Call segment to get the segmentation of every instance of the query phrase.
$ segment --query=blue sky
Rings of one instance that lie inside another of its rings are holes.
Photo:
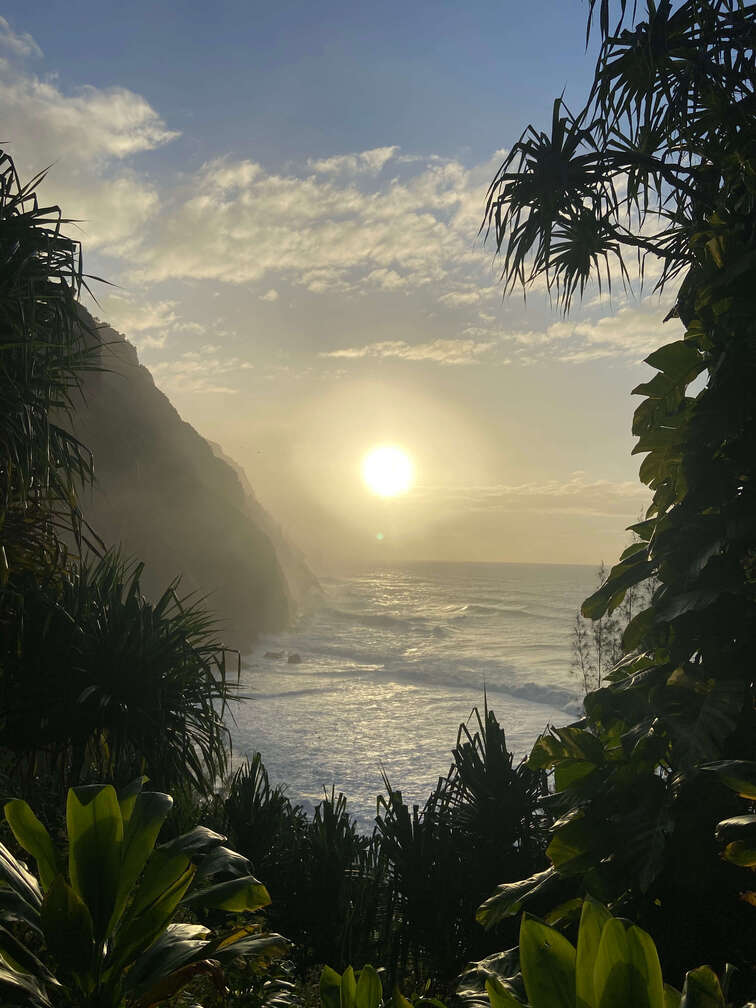
[[[0,131],[24,176],[54,162],[44,193],[79,220],[87,266],[120,286],[101,292],[98,313],[127,335],[181,414],[242,464],[260,497],[318,569],[385,560],[478,559],[596,562],[613,559],[646,499],[630,456],[631,389],[646,371],[641,358],[676,334],[660,325],[670,298],[616,291],[611,301],[592,291],[566,321],[552,309],[542,289],[503,300],[492,250],[477,235],[489,183],[506,149],[529,123],[549,125],[553,98],[562,92],[576,109],[589,89],[594,55],[585,51],[585,5],[577,0],[540,0],[528,4],[500,3],[181,3],[0,5]],[[407,496],[387,504],[370,497],[359,479],[360,460],[373,443],[399,442],[415,461],[417,484]]]

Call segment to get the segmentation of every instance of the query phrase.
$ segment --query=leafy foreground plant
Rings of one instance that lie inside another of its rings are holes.
[[[707,965],[688,972],[682,994],[664,982],[655,943],[646,932],[625,920],[616,918],[598,901],[588,898],[583,902],[577,948],[555,928],[528,914],[523,914],[520,929],[519,962],[520,970],[511,976],[496,976],[486,960],[465,976],[459,995],[468,1005],[481,1003],[474,979],[483,979],[491,1008],[519,1008],[526,1003],[535,1008],[676,1008],[725,1008],[725,998],[717,976]],[[505,953],[501,963],[512,963],[512,953]]]
[[[68,855],[66,867],[49,834],[24,800],[12,800],[5,805],[5,817],[19,845],[36,859],[39,881],[7,848],[0,844],[0,987],[23,1004],[83,1008],[149,1008],[167,1000],[201,974],[209,974],[220,991],[226,990],[222,965],[237,957],[250,957],[262,964],[282,955],[290,944],[279,935],[262,933],[260,923],[248,919],[217,935],[201,924],[172,921],[176,913],[216,911],[227,915],[250,914],[271,902],[266,888],[249,874],[249,861],[223,846],[224,837],[201,826],[162,845],[154,846],[173,801],[168,794],[141,791],[141,779],[118,797],[113,787],[98,785],[70,789],[67,804]]]
[[[556,902],[586,892],[628,913],[655,937],[671,975],[681,980],[686,970],[706,958],[721,968],[728,957],[742,965],[755,963],[756,915],[740,895],[751,884],[746,871],[718,857],[713,834],[718,821],[749,811],[702,768],[713,761],[756,760],[756,686],[752,669],[756,635],[756,167],[756,73],[753,6],[729,0],[651,0],[637,5],[621,0],[590,0],[589,11],[600,11],[601,49],[588,105],[575,116],[557,99],[550,134],[530,128],[513,147],[490,189],[487,221],[503,254],[506,285],[544,280],[566,310],[588,282],[626,278],[628,252],[661,271],[656,290],[680,282],[667,319],[677,318],[685,329],[645,359],[656,373],[633,391],[643,398],[633,417],[634,453],[645,455],[638,475],[654,494],[645,520],[631,527],[639,540],[625,550],[604,584],[582,605],[583,616],[593,620],[616,612],[632,589],[654,575],[659,581],[648,607],[634,616],[621,639],[627,656],[585,700],[585,721],[548,732],[535,746],[529,765],[555,773],[552,809],[558,816],[547,852],[555,871],[530,881],[531,895]],[[503,889],[479,914],[483,923],[520,910],[529,893]]]

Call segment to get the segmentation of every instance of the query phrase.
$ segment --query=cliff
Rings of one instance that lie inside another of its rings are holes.
[[[191,425],[183,421],[166,396],[156,386],[148,370],[140,365],[134,346],[108,326],[98,325],[100,369],[87,373],[73,421],[74,434],[93,451],[96,485],[83,493],[82,506],[86,519],[108,547],[120,545],[124,554],[145,561],[143,589],[154,597],[180,574],[180,595],[197,593],[219,617],[226,644],[244,650],[258,634],[283,628],[290,617],[296,587],[312,578],[303,561],[292,562],[293,553],[279,536],[279,548],[289,568],[290,588],[270,534],[276,527],[256,500],[248,484],[243,487],[238,469],[216,453]]]

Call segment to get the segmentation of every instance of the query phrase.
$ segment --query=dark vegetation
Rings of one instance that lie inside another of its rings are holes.
[[[506,287],[543,277],[565,311],[590,280],[629,282],[628,252],[661,288],[678,284],[673,311],[685,333],[648,356],[656,375],[639,387],[633,429],[653,502],[620,560],[585,604],[576,626],[576,656],[587,690],[584,718],[541,736],[527,761],[514,767],[501,727],[485,703],[474,730],[462,725],[450,767],[422,808],[408,808],[393,781],[379,799],[374,835],[359,836],[341,795],[326,796],[310,819],[270,782],[257,755],[216,790],[229,756],[222,709],[234,698],[221,640],[203,607],[181,598],[174,583],[152,603],[142,594],[142,569],[108,552],[82,516],[81,492],[94,476],[90,451],[70,431],[82,378],[102,364],[96,327],[77,307],[84,279],[78,245],[67,238],[59,210],[38,206],[34,181],[23,188],[7,155],[0,154],[0,778],[7,802],[0,860],[0,995],[3,1004],[111,1008],[180,1004],[278,1006],[311,1001],[312,989],[290,983],[327,961],[318,989],[323,1008],[376,1008],[398,981],[416,1005],[439,991],[473,1007],[650,1008],[741,1005],[756,994],[756,716],[753,655],[756,642],[756,213],[756,146],[752,7],[730,0],[649,3],[638,17],[624,1],[590,0],[602,43],[593,91],[579,115],[556,100],[550,133],[527,129],[491,184],[486,220],[503,258]],[[143,791],[144,776],[177,797],[174,811],[166,793]],[[35,860],[36,875],[20,861],[24,851]],[[394,1006],[407,1008],[408,1000],[394,988]],[[279,928],[296,946],[267,932]],[[270,965],[285,954],[291,967]]]

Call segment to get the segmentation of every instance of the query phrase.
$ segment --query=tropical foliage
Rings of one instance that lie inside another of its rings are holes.
[[[654,936],[674,977],[700,961],[752,961],[756,935],[753,907],[739,896],[749,888],[748,871],[719,858],[713,834],[719,820],[748,810],[704,765],[719,760],[752,760],[756,754],[756,710],[752,658],[756,641],[756,396],[756,206],[756,131],[752,8],[729,0],[648,3],[635,26],[626,24],[631,5],[600,3],[601,48],[592,92],[586,108],[575,116],[557,99],[550,134],[529,129],[513,147],[490,189],[487,220],[503,256],[506,285],[543,279],[565,309],[588,282],[628,278],[627,253],[637,254],[642,271],[657,270],[657,290],[680,281],[670,317],[680,318],[685,333],[646,358],[656,374],[634,390],[643,399],[634,416],[635,452],[645,454],[639,474],[654,494],[646,519],[632,527],[638,537],[583,607],[583,616],[596,619],[617,609],[629,589],[653,575],[659,580],[650,605],[632,619],[622,638],[627,656],[608,674],[609,684],[587,696],[583,722],[550,732],[537,743],[529,762],[533,768],[553,771],[556,791],[550,805],[558,817],[547,853],[553,865],[547,874],[502,890],[480,910],[480,919],[488,923],[534,899],[557,899],[557,891],[589,892],[631,912]],[[705,383],[696,393],[689,388],[700,375]]]
[[[226,768],[228,748],[223,712],[232,690],[226,675],[226,654],[216,635],[216,625],[197,602],[179,598],[175,581],[154,605],[143,597],[140,585],[142,565],[125,563],[115,554],[103,554],[102,545],[83,522],[76,493],[95,475],[89,451],[68,431],[83,370],[99,365],[101,341],[77,303],[85,283],[79,244],[63,235],[65,221],[58,208],[41,206],[34,192],[44,173],[22,186],[10,157],[0,150],[0,778],[7,793],[21,787],[27,796],[49,794],[54,802],[64,799],[67,786],[98,778],[124,782],[146,769],[157,786],[207,792]],[[95,560],[82,561],[82,546],[88,543]]]
[[[62,1003],[84,1008],[150,1008],[166,1000],[201,974],[210,974],[219,988],[226,989],[221,964],[242,955],[264,963],[285,953],[288,943],[278,935],[263,934],[260,924],[248,915],[269,903],[267,889],[250,874],[248,860],[223,846],[224,837],[201,827],[158,846],[156,840],[173,802],[167,794],[143,791],[141,779],[118,795],[112,786],[93,785],[69,790],[66,813],[68,847],[66,859],[25,800],[7,802],[4,815],[18,844],[36,860],[38,878],[4,846],[0,845],[0,985],[9,997],[20,992],[27,1002],[48,1007]],[[176,914],[213,913],[237,918],[227,930],[215,934],[203,924],[173,921]]]
[[[521,916],[518,950],[475,965],[463,978],[458,993],[462,1002],[469,1006],[489,1002],[491,1008],[516,1008],[522,1004],[533,1008],[609,1008],[692,1008],[703,1005],[725,1007],[725,998],[717,975],[706,965],[687,972],[682,993],[664,982],[655,943],[646,932],[628,921],[614,917],[602,904],[588,897],[582,904],[576,947],[557,929],[526,913]]]
[[[77,301],[83,282],[80,244],[61,233],[65,222],[58,207],[40,206],[34,191],[44,173],[22,186],[10,155],[0,149],[0,404],[0,603],[4,609],[11,605],[10,571],[48,569],[66,548],[61,532],[81,532],[81,518],[76,496],[76,484],[92,478],[92,462],[86,448],[52,418],[53,410],[64,416],[71,409],[81,370],[91,364],[84,331],[78,322]]]

